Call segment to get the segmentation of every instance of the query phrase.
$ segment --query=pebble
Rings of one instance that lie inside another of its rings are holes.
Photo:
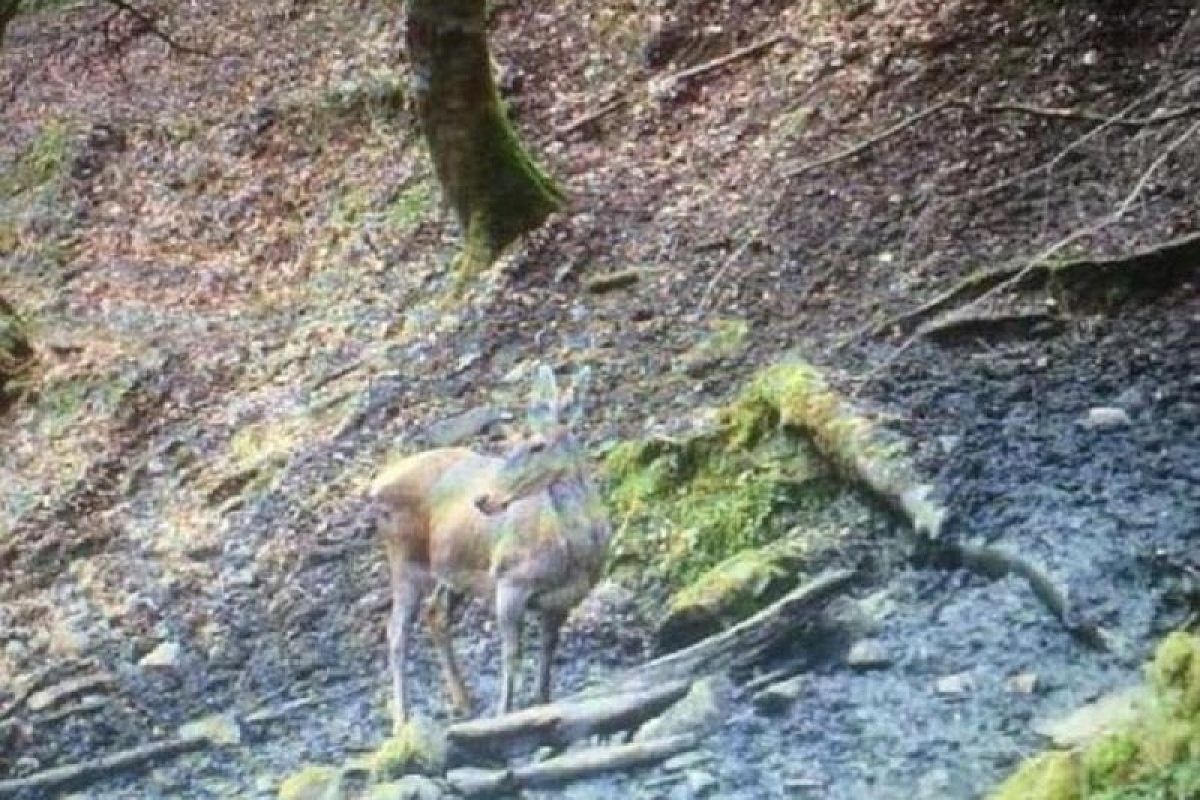
[[[139,660],[139,666],[147,668],[174,668],[178,666],[180,653],[180,646],[174,642],[162,642]]]
[[[1009,677],[1006,682],[1006,686],[1010,692],[1016,694],[1029,695],[1033,694],[1037,690],[1039,681],[1036,673],[1030,672],[1024,672]]]
[[[1082,421],[1082,425],[1087,428],[1097,430],[1109,430],[1128,426],[1132,423],[1129,415],[1124,409],[1117,407],[1095,407],[1089,409]]]
[[[943,676],[936,681],[935,685],[935,689],[938,694],[949,695],[961,695],[969,692],[974,689],[974,680],[970,672],[962,672],[951,675]]]

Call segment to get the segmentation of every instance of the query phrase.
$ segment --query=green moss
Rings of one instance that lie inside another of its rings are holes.
[[[1086,785],[1090,787],[1103,787],[1128,780],[1138,768],[1140,749],[1137,738],[1129,732],[1122,732],[1103,737],[1087,748],[1082,755],[1082,764]]]
[[[1165,638],[1158,648],[1154,659],[1148,669],[1148,678],[1156,694],[1179,716],[1193,718],[1200,715],[1200,637],[1176,632]]]
[[[340,783],[341,773],[337,768],[321,765],[308,765],[285,779],[281,785],[278,794],[279,800],[333,800],[340,796]]]
[[[446,763],[447,747],[443,731],[430,721],[420,718],[413,718],[399,728],[392,737],[383,743],[371,756],[371,776],[377,782],[392,780],[408,774],[440,775]]]
[[[992,800],[1082,800],[1079,762],[1074,754],[1060,751],[1051,751],[1029,760],[992,795]]]
[[[1155,698],[1140,718],[1120,730],[1085,744],[1076,755],[1052,751],[1030,760],[992,795],[992,800],[1014,800],[1027,797],[1057,800],[1062,787],[1060,776],[1047,770],[1046,763],[1060,763],[1069,758],[1079,766],[1076,793],[1062,796],[1093,800],[1167,800],[1200,796],[1200,724],[1197,695],[1200,690],[1200,637],[1176,632],[1163,640],[1146,672]]]
[[[24,150],[10,169],[0,173],[0,196],[13,196],[56,181],[64,174],[69,155],[70,128],[62,121],[50,121],[44,125],[38,135]]]
[[[841,408],[813,368],[800,364],[785,364],[762,372],[736,400],[718,412],[716,428],[682,439],[659,438],[623,443],[610,450],[604,464],[616,526],[612,566],[619,576],[627,566],[674,589],[700,581],[675,599],[676,604],[694,604],[699,597],[734,598],[730,605],[739,612],[751,611],[763,594],[744,590],[758,583],[766,563],[752,550],[782,541],[832,537],[844,508],[830,514],[831,507],[844,491],[831,477],[827,462],[819,456],[807,429],[798,424],[808,408],[825,401],[812,401],[814,389]],[[756,602],[742,603],[746,596],[755,596]]]

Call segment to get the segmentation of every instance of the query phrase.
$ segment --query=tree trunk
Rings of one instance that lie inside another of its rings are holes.
[[[4,43],[6,30],[8,25],[18,12],[21,0],[0,0],[0,49],[2,49]]]
[[[464,231],[464,245],[458,261],[458,280],[466,280],[488,267],[513,240],[539,226],[565,200],[559,189],[523,149],[504,112],[493,75],[486,30],[486,0],[407,0],[407,45],[412,72],[412,85],[418,112],[440,184]]]

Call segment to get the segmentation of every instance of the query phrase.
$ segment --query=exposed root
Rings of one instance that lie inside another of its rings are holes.
[[[993,341],[998,338],[1035,338],[1055,335],[1062,330],[1063,320],[1047,312],[971,316],[955,316],[923,326],[920,335],[935,342],[946,344],[965,339],[986,338]]]
[[[1013,291],[1038,289],[1050,286],[1073,295],[1094,295],[1119,286],[1153,289],[1171,285],[1195,274],[1200,265],[1200,232],[1196,232],[1122,256],[1104,257],[1088,257],[1062,262],[1055,262],[1044,258],[1025,267],[1010,265],[972,274],[951,288],[916,309],[891,319],[875,328],[876,335],[889,331],[906,334],[918,329],[925,336],[940,327],[948,327],[964,317],[949,318],[943,322],[924,324],[933,317],[956,307],[974,302],[986,294],[1003,286]]]

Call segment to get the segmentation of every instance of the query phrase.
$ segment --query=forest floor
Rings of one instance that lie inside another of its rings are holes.
[[[1190,3],[774,2],[495,3],[493,43],[508,103],[521,133],[571,195],[571,205],[457,299],[446,271],[457,242],[404,96],[403,23],[393,4],[183,3],[159,23],[200,55],[178,51],[100,3],[51,8],[17,19],[0,54],[0,293],[29,316],[40,357],[26,396],[5,412],[0,450],[0,780],[153,740],[208,713],[288,708],[241,742],[79,788],[78,798],[271,797],[288,771],[373,748],[389,731],[384,661],[386,570],[360,495],[385,458],[443,437],[449,423],[494,448],[498,425],[477,432],[463,415],[485,407],[519,413],[532,363],[591,363],[595,372],[587,434],[592,443],[690,429],[763,367],[791,355],[820,366],[838,389],[898,438],[951,513],[946,535],[997,545],[1035,560],[1070,594],[1072,609],[1111,633],[1109,652],[1081,644],[1017,577],[996,579],[896,557],[877,561],[854,597],[874,610],[873,638],[888,656],[881,669],[852,670],[834,645],[780,655],[804,666],[805,686],[794,706],[768,713],[741,696],[696,780],[671,782],[654,770],[576,786],[572,796],[894,798],[976,798],[1042,743],[1034,724],[1133,681],[1156,638],[1195,617],[1200,559],[1200,258],[1071,271],[1072,264],[1155,249],[1200,232],[1200,10]],[[649,655],[652,623],[627,589],[609,581],[568,623],[557,679],[565,690]],[[485,698],[498,671],[494,637],[459,635],[467,674]],[[1002,267],[1021,277],[972,294],[970,279]],[[613,291],[591,291],[594,279],[624,269],[637,280]],[[969,290],[919,319],[911,313],[966,280]],[[435,686],[433,660],[418,647],[416,685]],[[444,715],[438,691],[417,700],[430,715]],[[476,608],[459,628],[493,629]],[[881,519],[857,535],[896,536]]]

